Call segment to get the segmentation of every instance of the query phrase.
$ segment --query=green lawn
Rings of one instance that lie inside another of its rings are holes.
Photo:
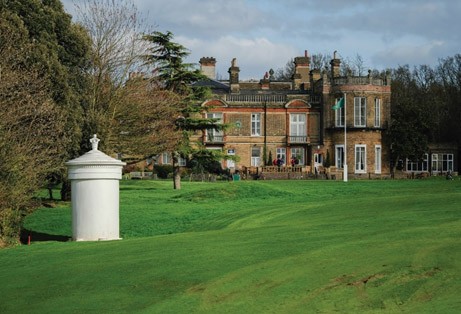
[[[183,182],[181,191],[173,191],[171,181],[121,181],[121,241],[99,242],[38,242],[0,251],[0,313],[334,313],[460,313],[461,307],[461,180],[431,179],[424,180],[349,181],[253,181],[202,183]],[[68,203],[55,208],[42,208],[27,218],[25,227],[38,233],[71,237],[71,219]]]

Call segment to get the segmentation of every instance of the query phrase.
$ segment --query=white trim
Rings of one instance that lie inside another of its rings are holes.
[[[382,149],[381,145],[375,145],[375,174],[381,174],[382,170]]]
[[[367,171],[367,152],[366,145],[364,144],[356,144],[354,150],[354,169],[355,173],[360,173],[360,174],[368,172]],[[360,155],[358,156],[358,150],[360,147]],[[361,148],[364,148],[363,154],[362,156]]]
[[[374,111],[375,109],[374,126],[375,127],[381,127],[381,99],[379,98],[375,98]]]
[[[365,97],[354,97],[354,127],[366,127],[367,121],[367,98]],[[362,99],[364,103],[362,104]]]
[[[261,113],[251,113],[251,122],[250,120],[251,126],[250,124],[251,136],[257,137],[255,136],[261,136]],[[256,127],[253,127],[253,123],[254,125]]]
[[[303,113],[291,113],[290,116],[290,136],[307,136],[307,114]],[[292,118],[296,117],[296,121],[292,121],[295,120]]]
[[[254,167],[258,167],[261,166],[261,161],[262,163],[261,156],[261,147],[257,146],[255,147],[251,147],[251,153],[250,165]],[[254,155],[253,156],[253,152],[255,152],[258,151],[258,156]]]
[[[345,121],[345,115],[344,106],[335,110],[335,127],[344,127]],[[338,103],[341,98],[337,98],[335,103]]]
[[[344,165],[344,144],[339,144],[341,145],[335,145],[335,167],[337,167],[339,169],[343,169]],[[341,150],[341,156],[338,156],[338,150]]]

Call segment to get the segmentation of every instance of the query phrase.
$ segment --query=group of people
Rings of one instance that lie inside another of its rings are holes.
[[[277,158],[273,160],[273,165],[276,166],[280,167],[284,164],[284,160],[282,158],[278,157]]]
[[[273,165],[276,166],[280,167],[284,165],[285,164],[284,160],[280,157],[277,157],[277,158],[273,160]],[[297,157],[293,156],[292,155],[290,162],[293,167],[299,164],[299,159]]]

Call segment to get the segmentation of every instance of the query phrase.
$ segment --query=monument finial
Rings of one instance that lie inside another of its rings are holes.
[[[99,138],[98,140],[96,133],[95,135],[94,133],[93,138],[90,139],[90,142],[92,146],[92,150],[98,150],[98,144],[100,140]]]

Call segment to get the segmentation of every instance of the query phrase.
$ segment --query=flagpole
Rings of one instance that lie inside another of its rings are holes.
[[[343,181],[346,182],[348,181],[348,177],[347,160],[347,133],[346,129],[347,119],[346,120],[347,106],[346,93],[343,93],[344,101],[344,164],[343,166],[344,170],[343,177]]]

